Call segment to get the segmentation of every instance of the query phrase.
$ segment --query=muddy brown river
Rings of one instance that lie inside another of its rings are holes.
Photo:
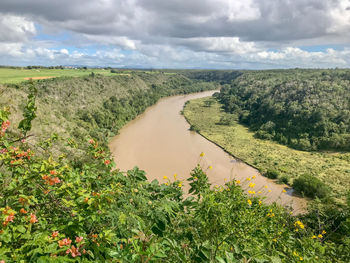
[[[122,128],[119,135],[112,138],[109,145],[118,169],[125,171],[136,166],[146,171],[148,180],[158,179],[162,183],[166,182],[162,176],[166,176],[173,181],[173,175],[177,173],[177,179],[184,181],[184,192],[188,192],[188,185],[186,181],[192,169],[199,163],[206,172],[213,187],[224,185],[227,180],[240,180],[243,188],[250,195],[247,191],[255,191],[255,195],[264,196],[267,203],[276,202],[284,206],[292,208],[295,214],[305,211],[306,200],[292,194],[293,190],[284,185],[277,184],[273,181],[260,175],[257,170],[231,156],[217,146],[196,133],[189,130],[190,126],[180,112],[183,108],[185,101],[210,96],[216,91],[207,91],[194,94],[174,96],[162,99],[155,105],[150,107],[142,114]],[[249,183],[255,183],[254,189],[249,187]],[[199,156],[203,151],[204,157]]]

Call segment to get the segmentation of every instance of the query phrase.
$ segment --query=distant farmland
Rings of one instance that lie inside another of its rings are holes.
[[[32,78],[33,80],[38,79],[52,78],[66,76],[77,77],[91,74],[93,72],[96,74],[111,75],[116,74],[109,71],[111,70],[97,69],[52,69],[42,68],[38,69],[16,68],[0,68],[0,84],[11,83],[19,83]]]

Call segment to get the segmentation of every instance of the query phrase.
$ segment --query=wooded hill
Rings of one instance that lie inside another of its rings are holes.
[[[180,74],[166,74],[161,72],[147,73],[135,71],[125,75],[103,76],[98,74],[82,77],[64,77],[35,81],[36,95],[37,118],[33,121],[33,128],[29,135],[35,135],[28,138],[29,143],[39,141],[45,145],[45,141],[54,133],[67,142],[54,144],[57,155],[64,153],[70,157],[76,156],[77,162],[81,162],[82,157],[79,150],[72,151],[71,147],[79,149],[82,141],[92,137],[106,146],[110,137],[118,133],[119,129],[127,122],[131,120],[141,113],[149,106],[156,103],[161,97],[207,90],[217,88],[216,84],[192,80]],[[11,113],[11,121],[16,127],[22,118],[27,95],[32,84],[28,81],[20,84],[12,84],[0,86],[0,107],[9,106]],[[19,133],[14,129],[9,130],[13,133]]]
[[[249,126],[259,138],[276,140],[280,143],[302,150],[327,150],[350,151],[350,70],[307,70],[295,69],[291,70],[247,71],[222,89],[218,97],[224,108],[228,112],[236,115],[241,123]]]

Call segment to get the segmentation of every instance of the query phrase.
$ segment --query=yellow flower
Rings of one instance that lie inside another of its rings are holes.
[[[263,187],[267,189],[269,187],[266,185]]]
[[[178,187],[180,187],[181,189],[182,185],[181,182],[180,184],[179,182]]]
[[[271,240],[274,242],[277,242],[277,239],[275,238]]]
[[[259,191],[258,190],[258,194],[261,194],[263,192]]]
[[[327,233],[326,232],[324,229],[322,232],[323,235]]]
[[[256,178],[255,174],[253,177],[252,175],[252,179],[255,179]]]
[[[169,186],[168,185],[170,184],[166,182],[165,185]]]
[[[211,165],[207,168],[212,169],[213,167]]]
[[[312,239],[316,239],[317,238],[314,234],[312,237]]]
[[[251,178],[247,177],[249,178],[246,178],[247,181],[251,181]]]
[[[167,176],[163,176],[163,180],[164,178],[165,180],[169,178]]]
[[[247,201],[249,205],[252,205],[252,202],[249,198]]]
[[[177,176],[176,172],[173,176],[176,181]]]
[[[286,190],[284,188],[282,192],[286,193]]]
[[[249,186],[250,188],[254,188],[256,184],[254,183],[250,183]]]
[[[303,257],[298,258],[301,260],[299,261],[303,261]]]
[[[201,152],[200,157],[202,157],[206,154],[204,152]]]
[[[297,221],[294,223],[295,227],[299,227],[300,229],[304,229],[304,226],[302,222],[301,221]]]
[[[249,189],[248,193],[251,194],[255,194],[255,191],[250,191]]]
[[[320,234],[319,233],[318,238],[322,239],[320,238],[323,238],[323,236],[324,235]]]
[[[239,180],[234,181],[237,183],[235,184],[240,184],[242,182]]]
[[[263,204],[262,203],[261,199],[260,201],[259,199],[259,205]]]
[[[272,190],[268,190],[269,194],[271,191]]]

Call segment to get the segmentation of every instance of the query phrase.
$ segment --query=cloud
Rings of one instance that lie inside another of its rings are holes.
[[[23,42],[34,36],[36,33],[36,29],[33,22],[23,17],[15,15],[4,15],[0,16],[0,42]]]
[[[348,51],[350,32],[350,0],[296,0],[292,1],[260,0],[174,0],[170,1],[158,0],[64,0],[58,1],[36,0],[0,0],[0,45],[3,49],[0,53],[2,62],[18,63],[23,55],[23,61],[31,60],[39,63],[58,63],[67,64],[76,63],[81,64],[138,65],[161,67],[214,67],[225,68],[248,67],[293,67],[346,66],[350,65]],[[300,46],[324,45],[339,44],[342,50],[327,50],[316,52],[305,51]],[[59,39],[60,34],[69,34],[69,39]],[[45,40],[40,39],[41,34],[45,36]]]

